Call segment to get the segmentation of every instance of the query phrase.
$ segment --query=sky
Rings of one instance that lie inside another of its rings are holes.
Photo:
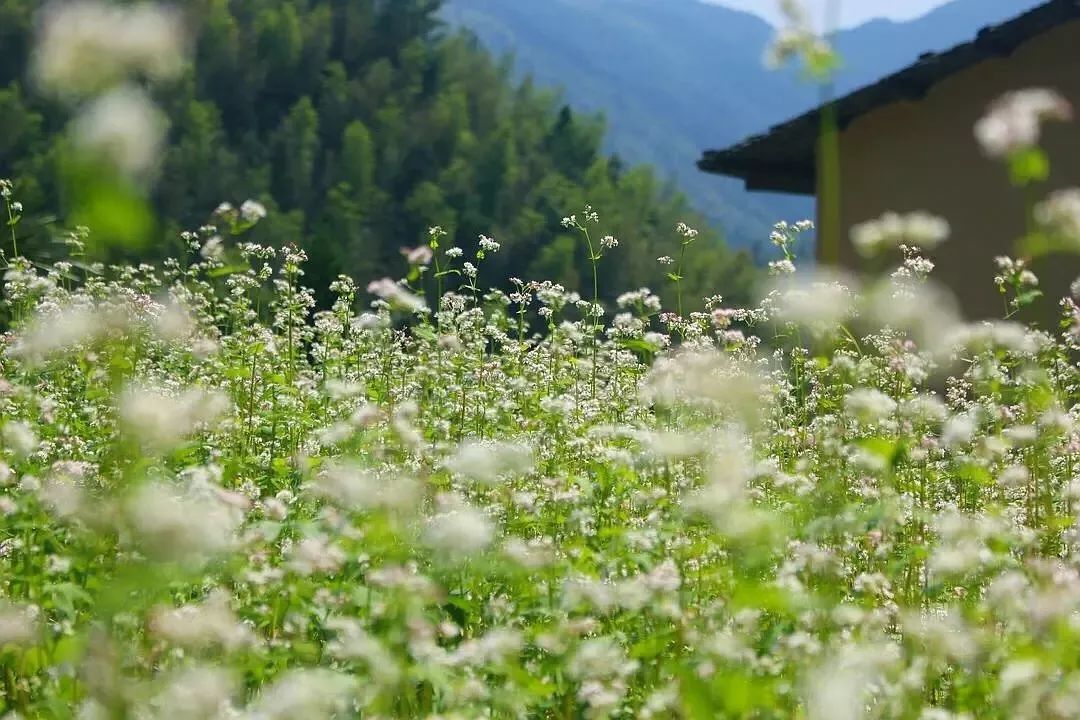
[[[840,3],[841,27],[851,27],[875,18],[884,17],[896,20],[910,20],[948,2],[948,0],[834,0]],[[778,19],[778,0],[705,0],[713,3],[751,12],[761,16],[770,21],[776,23]],[[824,18],[824,7],[829,0],[803,0],[804,4],[814,12],[816,17]]]

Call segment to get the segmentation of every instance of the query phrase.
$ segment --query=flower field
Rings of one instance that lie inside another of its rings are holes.
[[[475,287],[476,268],[500,246],[488,237],[467,261],[433,229],[429,245],[408,252],[411,281],[372,282],[368,294],[342,277],[333,308],[315,313],[300,251],[245,244],[241,230],[263,214],[253,205],[219,208],[219,225],[185,235],[191,253],[159,267],[6,261],[3,310],[11,326],[0,341],[0,706],[9,718],[812,718],[1065,718],[1080,715],[1080,581],[1076,334],[1053,335],[1012,322],[964,324],[932,281],[931,261],[905,243],[903,265],[877,285],[795,269],[793,247],[808,224],[778,226],[773,238],[787,259],[772,266],[777,282],[754,308],[728,308],[717,296],[703,313],[669,313],[648,289],[626,293],[610,311],[552,283],[514,281],[511,293]],[[591,210],[567,220],[594,263],[617,262],[618,243]],[[1005,302],[1023,302],[1023,263],[1001,259]],[[680,226],[671,243],[692,255],[693,230]]]

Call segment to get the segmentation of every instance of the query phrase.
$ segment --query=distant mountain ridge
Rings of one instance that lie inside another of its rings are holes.
[[[493,52],[513,55],[516,72],[532,76],[538,84],[564,88],[566,102],[581,110],[603,113],[609,125],[608,148],[630,162],[654,164],[688,194],[695,206],[725,230],[733,246],[756,246],[767,234],[773,221],[811,215],[813,205],[806,199],[745,192],[737,181],[699,173],[694,164],[703,149],[723,147],[816,106],[820,99],[820,90],[801,80],[793,69],[770,71],[763,66],[764,53],[776,31],[757,15],[695,0],[447,0],[442,15],[450,25],[467,27]],[[942,50],[974,37],[980,27],[1006,20],[1039,4],[1042,0],[956,0],[906,24],[880,19],[837,34],[835,41],[845,64],[836,81],[837,92],[845,93],[914,62],[921,53]]]

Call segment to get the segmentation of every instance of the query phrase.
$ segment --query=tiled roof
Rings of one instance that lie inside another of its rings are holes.
[[[936,83],[990,58],[1009,55],[1026,41],[1070,20],[1080,18],[1080,0],[1051,0],[1009,21],[981,29],[974,40],[939,53],[925,53],[913,64],[877,82],[852,92],[834,102],[838,127],[842,129],[860,116],[896,101],[921,99]],[[814,194],[816,181],[815,160],[822,106],[770,129],[767,133],[751,137],[727,149],[706,151],[698,163],[700,170],[744,179],[748,189]]]

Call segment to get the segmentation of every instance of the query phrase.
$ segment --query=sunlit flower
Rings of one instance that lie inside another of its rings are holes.
[[[73,124],[73,136],[77,147],[112,164],[121,172],[132,178],[146,177],[156,166],[165,138],[166,123],[165,118],[143,91],[126,86],[111,91],[93,101],[91,105]]]
[[[73,2],[54,2],[45,6],[39,29],[37,47],[33,60],[33,76],[42,88],[66,96],[89,93],[123,80],[130,75],[141,74],[158,79],[174,78],[183,68],[186,41],[180,14],[166,6],[148,2],[129,4],[106,3],[95,0],[77,0]]]
[[[1072,118],[1072,108],[1068,101],[1056,91],[1045,88],[1032,88],[1008,93],[995,101],[975,126],[975,136],[986,153],[993,157],[1004,157],[1016,152],[1038,146],[1042,125],[1046,120],[1066,121]]]

